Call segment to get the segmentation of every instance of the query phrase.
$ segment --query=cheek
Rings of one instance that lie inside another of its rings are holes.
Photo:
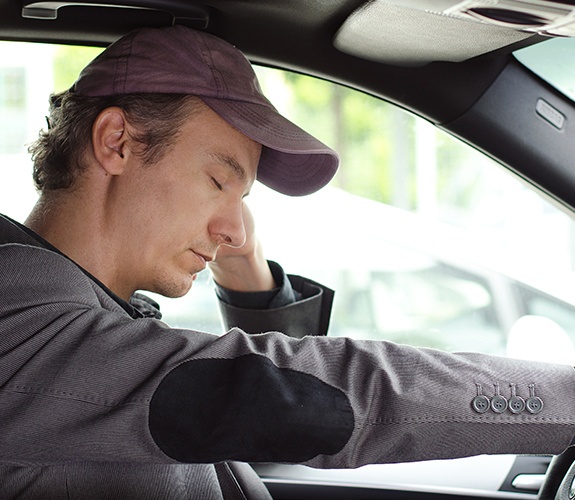
[[[174,255],[185,251],[193,245],[204,244],[209,235],[210,214],[214,212],[208,204],[189,197],[183,198],[173,198],[166,200],[158,211],[150,215],[155,222],[149,226],[154,228],[154,234],[150,235],[150,239],[155,240],[157,248],[163,248],[166,253]]]
[[[173,167],[164,169],[164,176],[157,176],[141,187],[136,215],[138,230],[147,233],[144,238],[156,248],[165,248],[172,254],[195,242],[204,240],[209,233],[208,227],[211,219],[221,210],[219,206],[221,197],[219,192],[202,182],[203,178],[188,172],[175,172]],[[135,233],[135,237],[141,240],[142,236]]]

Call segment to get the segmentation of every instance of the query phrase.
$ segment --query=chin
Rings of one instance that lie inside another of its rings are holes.
[[[153,290],[149,290],[153,292],[169,298],[178,298],[187,294],[192,287],[194,277],[190,275],[182,279],[163,280],[157,283]]]

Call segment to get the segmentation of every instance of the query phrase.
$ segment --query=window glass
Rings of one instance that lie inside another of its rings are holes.
[[[329,186],[309,197],[289,198],[257,184],[248,198],[267,257],[280,263],[288,273],[307,276],[336,290],[329,335],[401,342],[450,350],[480,351],[504,355],[507,351],[509,333],[518,320],[526,316],[545,316],[558,323],[575,340],[572,243],[575,233],[571,218],[496,163],[418,118],[376,98],[316,79],[265,68],[257,68],[264,91],[280,111],[336,149],[341,155],[341,168]],[[2,54],[12,54],[0,69],[0,81],[14,97],[1,99],[0,116],[10,116],[11,108],[21,110],[11,121],[1,121],[2,138],[17,134],[17,146],[0,145],[0,211],[23,222],[37,196],[31,184],[31,165],[26,149],[45,122],[48,94],[69,87],[84,64],[96,55],[100,49],[2,43]],[[220,333],[222,329],[210,274],[203,271],[186,298],[160,299],[165,320],[173,326]],[[37,68],[40,51],[44,67]]]
[[[522,297],[522,301],[526,308],[526,314],[540,316],[548,318],[557,323],[571,338],[575,339],[575,307],[571,304],[558,300],[554,297],[547,295],[536,289],[520,285],[518,289]]]
[[[25,140],[25,130],[26,118],[24,112],[26,108],[26,73],[22,67],[0,67],[0,108],[3,112],[0,116],[0,127],[4,132],[0,138],[0,151],[6,154],[16,153],[20,150],[20,146]],[[16,127],[10,125],[14,123],[18,123]]]
[[[571,99],[575,99],[575,69],[573,62],[575,55],[575,39],[571,38],[554,38],[516,51],[514,54],[518,60],[542,78],[562,92]]]

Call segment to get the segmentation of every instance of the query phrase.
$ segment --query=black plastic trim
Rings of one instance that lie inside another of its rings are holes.
[[[294,483],[286,481],[267,480],[263,477],[264,483],[271,494],[274,500],[347,500],[351,499],[356,500],[484,500],[488,498],[501,498],[517,498],[516,494],[503,493],[497,496],[488,496],[478,492],[471,492],[464,494],[441,492],[431,492],[399,490],[341,485]],[[525,495],[526,500],[535,496]]]
[[[129,9],[144,9],[168,12],[174,17],[174,21],[181,20],[191,23],[198,29],[204,29],[208,26],[209,16],[207,9],[201,6],[190,3],[184,3],[179,0],[164,0],[160,3],[155,0],[124,0],[120,3],[115,3],[111,4],[110,0],[87,0],[83,1],[65,0],[38,0],[36,1],[24,2],[22,9],[22,17],[30,19],[36,19],[53,20],[57,19],[59,10],[65,7],[111,7]]]
[[[571,207],[575,208],[575,180],[573,173],[575,166],[575,140],[573,126],[575,122],[575,104],[533,74],[512,57],[505,69],[489,89],[470,110],[458,119],[442,127],[498,160],[522,177],[528,182],[537,186],[554,198]],[[542,99],[565,118],[561,130],[554,126],[537,112],[537,103]]]

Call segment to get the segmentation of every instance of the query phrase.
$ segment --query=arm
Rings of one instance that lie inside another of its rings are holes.
[[[316,282],[297,276],[287,276],[278,264],[265,259],[261,244],[256,237],[254,219],[248,207],[244,203],[244,220],[246,235],[246,242],[242,247],[236,248],[222,246],[218,252],[216,260],[209,265],[214,278],[225,330],[238,327],[249,333],[259,333],[267,331],[279,331],[290,336],[300,338],[306,335],[327,335],[334,292]]]
[[[286,275],[278,264],[270,261],[269,266],[282,278],[278,279],[281,284],[271,299],[267,298],[267,304],[257,308],[250,307],[239,297],[217,286],[216,291],[218,296],[220,309],[226,330],[237,327],[249,333],[260,333],[268,331],[277,331],[296,338],[301,338],[307,335],[327,335],[334,292],[330,289],[309,279],[298,276]]]
[[[221,287],[238,292],[256,292],[267,291],[277,288],[277,284],[265,258],[261,244],[256,236],[254,218],[250,210],[244,201],[243,206],[243,218],[246,237],[245,243],[240,247],[234,247],[223,244],[218,251],[216,258],[209,266],[215,280]]]
[[[450,458],[487,453],[557,453],[569,446],[575,433],[575,375],[572,367],[514,360],[476,354],[454,354],[387,343],[311,336],[296,340],[278,333],[248,335],[237,328],[220,337],[198,332],[173,329],[154,319],[133,320],[70,261],[49,251],[18,245],[0,245],[0,280],[4,292],[0,307],[0,383],[0,417],[3,427],[0,461],[22,464],[47,464],[68,461],[113,461],[157,463],[239,461],[300,462],[320,468],[356,467],[364,464]],[[540,413],[478,412],[471,405],[479,390],[492,399],[496,383],[508,399],[511,383],[516,385],[516,394],[527,400],[531,384],[545,405]]]

